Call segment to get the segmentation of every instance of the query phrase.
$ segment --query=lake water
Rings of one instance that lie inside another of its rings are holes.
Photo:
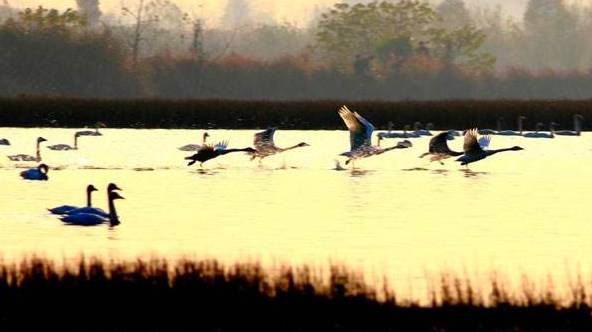
[[[79,151],[52,151],[42,147],[43,162],[50,164],[49,181],[23,181],[18,172],[37,163],[11,162],[4,156],[19,153],[34,154],[36,136],[48,138],[47,144],[72,143],[74,129],[31,129],[0,128],[0,138],[9,138],[13,146],[0,146],[0,253],[8,260],[35,253],[59,260],[84,254],[116,258],[167,257],[215,258],[225,262],[257,260],[269,265],[308,263],[322,267],[334,262],[363,270],[370,281],[386,275],[396,289],[421,297],[421,284],[441,271],[487,277],[493,269],[515,279],[524,273],[537,281],[546,279],[548,274],[562,281],[578,270],[589,276],[592,265],[592,228],[590,219],[592,187],[592,134],[550,140],[493,136],[491,148],[521,145],[526,150],[502,153],[474,164],[467,171],[449,158],[444,166],[418,158],[427,148],[429,137],[413,139],[414,147],[404,150],[396,150],[355,163],[357,170],[334,171],[337,155],[349,148],[349,134],[345,131],[277,131],[275,137],[277,146],[289,146],[303,141],[312,145],[267,158],[260,166],[242,153],[231,154],[206,162],[201,172],[198,166],[187,167],[184,157],[190,154],[176,149],[181,145],[201,142],[202,130],[104,130],[101,137],[80,137]],[[118,183],[125,199],[116,202],[121,224],[115,228],[67,226],[45,209],[64,204],[84,205],[86,185],[92,183],[101,190],[93,196],[94,205],[106,208],[105,186],[110,182]],[[230,147],[250,147],[255,130],[209,130],[210,141],[230,139]],[[448,142],[453,149],[462,151],[462,138]],[[394,144],[396,140],[384,140],[383,146]]]

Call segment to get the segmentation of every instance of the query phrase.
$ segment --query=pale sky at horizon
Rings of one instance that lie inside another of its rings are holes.
[[[330,5],[340,1],[336,0],[250,0],[254,8],[258,9],[263,12],[270,13],[275,20],[301,24],[306,21],[311,15],[314,9],[315,5],[324,6]],[[222,14],[223,9],[226,4],[227,0],[170,0],[186,12],[197,14],[201,11],[201,15],[206,17],[206,24],[211,25],[215,25]],[[501,5],[506,12],[517,18],[521,17],[528,0],[465,0],[468,6],[475,5],[479,5],[492,6]],[[71,8],[76,8],[76,0],[7,0],[11,6],[20,7],[36,7],[41,5],[45,7],[62,9]],[[122,4],[131,6],[139,0],[100,0],[101,10],[105,13],[112,13],[119,14]],[[573,0],[570,2],[588,3],[592,2],[592,0]],[[441,0],[431,0],[436,3]],[[199,7],[200,2],[203,6]]]

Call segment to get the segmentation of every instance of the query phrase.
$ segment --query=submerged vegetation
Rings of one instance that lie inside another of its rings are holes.
[[[457,278],[445,275],[428,296],[432,301],[426,306],[408,299],[400,298],[386,287],[380,290],[368,285],[359,274],[343,267],[333,266],[325,275],[310,267],[283,267],[273,272],[265,270],[261,265],[248,263],[225,266],[213,260],[204,261],[182,260],[174,263],[162,260],[119,262],[83,258],[62,268],[49,260],[33,258],[14,264],[3,263],[0,267],[0,327],[3,331],[20,330],[33,327],[94,330],[140,330],[145,331],[168,330],[210,330],[214,331],[241,330],[304,330],[377,331],[400,330],[427,331],[560,331],[589,330],[592,326],[588,288],[580,280],[570,287],[571,295],[564,301],[551,288],[535,291],[530,282],[524,282],[521,291],[514,293],[493,276],[489,292],[482,291],[465,278]]]
[[[516,129],[518,116],[525,115],[524,130],[533,130],[538,122],[559,122],[557,129],[573,129],[573,115],[580,114],[584,116],[583,130],[589,130],[592,117],[592,101],[510,101],[485,101],[467,100],[445,101],[401,101],[397,102],[332,100],[320,101],[251,101],[229,100],[166,100],[158,99],[112,100],[65,98],[22,97],[18,98],[0,98],[0,127],[79,127],[90,126],[99,121],[112,128],[186,128],[249,129],[275,126],[285,129],[345,129],[341,120],[337,115],[337,110],[344,104],[363,114],[379,129],[387,129],[389,121],[396,128],[419,121],[425,124],[430,122],[435,125],[435,129],[496,128],[499,122],[503,129]]]

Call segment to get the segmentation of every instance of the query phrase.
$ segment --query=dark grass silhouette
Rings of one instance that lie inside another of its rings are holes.
[[[393,122],[396,129],[418,121],[424,123],[433,122],[437,129],[496,128],[498,118],[503,117],[504,129],[516,129],[516,120],[519,115],[525,115],[524,130],[533,130],[537,122],[558,122],[561,129],[572,129],[572,115],[581,113],[584,117],[584,130],[592,128],[592,105],[592,100],[569,101],[565,100],[514,101],[510,100],[490,101],[463,100],[451,101],[404,101],[396,102],[335,100],[317,101],[252,101],[230,100],[174,100],[152,99],[118,100],[36,97],[0,98],[0,126],[31,127],[80,127],[101,121],[114,128],[204,128],[249,129],[275,126],[285,129],[344,129],[343,124],[337,114],[337,109],[346,103],[351,109],[364,114],[380,129],[386,129],[389,121]]]
[[[309,267],[284,267],[277,273],[266,272],[259,263],[224,266],[213,260],[202,261],[186,260],[173,263],[162,260],[116,262],[82,258],[75,264],[60,269],[50,260],[34,258],[21,261],[18,265],[4,264],[0,265],[0,331],[18,331],[40,328],[44,330],[111,331],[321,331],[333,330],[338,331],[589,331],[592,327],[589,295],[581,280],[571,286],[571,298],[562,303],[550,288],[537,292],[525,282],[521,295],[512,295],[504,285],[493,276],[490,293],[478,291],[465,279],[443,274],[438,286],[429,294],[432,299],[431,305],[421,306],[411,301],[398,298],[393,292],[375,289],[364,282],[360,275],[344,267],[332,266],[326,279]]]

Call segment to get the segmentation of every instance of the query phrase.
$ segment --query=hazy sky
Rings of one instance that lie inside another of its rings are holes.
[[[297,23],[301,23],[309,17],[316,5],[322,6],[337,2],[337,0],[250,0],[254,7],[259,8],[264,12],[272,13],[273,18],[277,20]],[[207,18],[208,24],[216,24],[227,1],[225,0],[170,0],[178,5],[184,10],[190,13],[197,13],[201,10],[202,15]],[[526,4],[528,0],[465,0],[468,5],[477,4],[490,6],[499,4],[503,6],[507,12],[518,18],[522,16]],[[41,5],[45,7],[59,8],[64,9],[69,7],[74,8],[77,6],[75,0],[7,0],[12,6],[27,7],[35,7]],[[131,6],[139,0],[100,0],[101,8],[104,12],[118,12],[123,4]],[[570,0],[583,3],[592,2],[592,0]],[[442,0],[432,0],[432,2],[436,3]]]

